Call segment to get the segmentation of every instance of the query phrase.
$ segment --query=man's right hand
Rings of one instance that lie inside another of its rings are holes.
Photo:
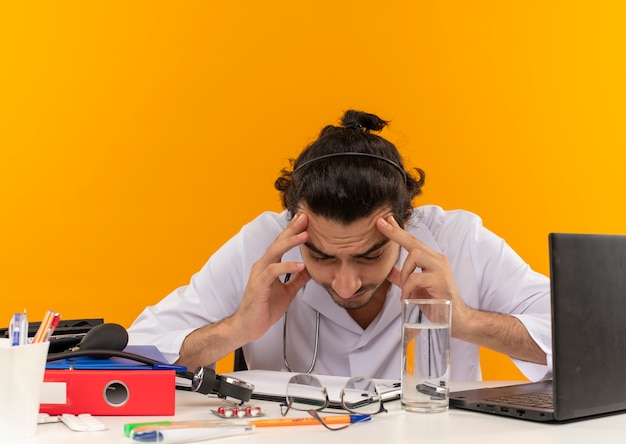
[[[193,370],[199,366],[209,365],[245,344],[261,337],[286,311],[298,292],[311,278],[302,262],[281,262],[282,256],[291,249],[306,242],[308,235],[306,228],[308,224],[307,216],[299,213],[277,237],[265,253],[253,266],[238,310],[230,317],[213,324],[206,325],[190,333],[183,342],[177,363]],[[280,276],[291,274],[291,279],[286,283],[280,281]]]
[[[306,229],[308,222],[306,214],[298,213],[281,234],[279,234],[263,256],[253,266],[239,308],[233,316],[233,321],[240,325],[241,330],[246,334],[242,344],[259,338],[276,322],[282,317],[300,289],[310,280],[310,276],[302,262],[281,262],[282,256],[291,249],[306,242],[308,235]],[[290,273],[291,277],[287,283],[281,282],[279,277]]]

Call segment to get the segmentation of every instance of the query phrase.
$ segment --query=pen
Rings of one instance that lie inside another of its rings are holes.
[[[24,311],[21,317],[20,322],[20,328],[19,345],[26,345],[28,342],[28,335],[29,327],[26,309],[24,309]]]
[[[142,426],[133,430],[130,435],[133,441],[140,442],[177,443],[181,443],[213,439],[236,435],[246,433],[251,431],[255,428],[249,424],[231,424],[216,426],[180,428],[174,428],[161,425],[157,425],[149,430],[142,430]]]
[[[53,316],[47,331],[45,334],[43,341],[45,342],[49,341],[54,331],[58,325],[60,321],[60,314],[56,312]]]
[[[20,313],[15,313],[11,319],[9,323],[9,337],[11,341],[11,346],[15,346],[19,345],[20,337]]]
[[[250,420],[250,424],[260,427],[294,426],[301,425],[319,425],[318,420],[312,417],[295,417],[291,418],[263,419]],[[321,416],[322,421],[326,424],[351,424],[353,423],[367,421],[371,419],[371,415],[359,414],[351,414],[349,415],[343,415]]]

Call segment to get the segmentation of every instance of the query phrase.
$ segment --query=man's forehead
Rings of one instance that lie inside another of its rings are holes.
[[[309,234],[309,239],[306,245],[312,250],[321,253],[333,255],[342,250],[349,250],[351,254],[362,254],[379,247],[386,243],[388,239],[376,228],[376,221],[380,217],[386,214],[383,212],[376,212],[375,214],[359,219],[351,223],[347,224],[331,220],[308,213],[308,222],[307,231]]]
[[[315,224],[333,224],[340,225],[346,228],[353,227],[361,227],[365,225],[368,225],[374,228],[377,220],[381,217],[385,218],[393,215],[394,214],[392,210],[389,206],[386,206],[373,210],[370,214],[354,220],[354,221],[347,223],[335,218],[330,218],[316,213],[309,208],[304,202],[298,205],[298,213],[306,214],[309,220],[310,225],[312,221]]]
[[[389,243],[391,241],[386,238],[379,242],[372,244],[368,247],[364,246],[360,248],[355,245],[349,252],[349,255],[353,257],[364,257],[372,254],[376,252]],[[304,244],[308,249],[315,253],[319,255],[326,256],[336,256],[339,252],[331,251],[326,251],[314,245],[311,241],[304,242]],[[344,247],[344,251],[347,247]]]

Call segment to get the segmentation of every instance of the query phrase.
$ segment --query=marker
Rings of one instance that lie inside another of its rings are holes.
[[[134,434],[165,429],[189,429],[194,428],[198,429],[205,428],[211,428],[228,427],[234,425],[239,426],[249,426],[250,424],[247,420],[239,421],[217,419],[215,420],[185,421],[163,421],[136,423],[130,423],[124,424],[124,434],[126,437],[130,437]]]
[[[220,426],[192,427],[177,428],[166,425],[157,425],[147,430],[143,427],[138,427],[131,432],[130,437],[137,442],[155,442],[168,444],[181,443],[213,439],[242,434],[254,430],[254,426],[247,424],[237,424],[230,423]]]

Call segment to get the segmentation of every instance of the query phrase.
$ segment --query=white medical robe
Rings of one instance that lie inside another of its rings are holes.
[[[459,290],[466,304],[476,309],[510,314],[518,318],[551,361],[550,290],[548,278],[532,270],[504,241],[485,228],[477,215],[461,210],[445,211],[435,205],[415,208],[407,230],[429,247],[447,256]],[[188,285],[178,288],[154,306],[147,307],[129,328],[130,344],[155,344],[170,362],[176,361],[182,341],[193,330],[232,315],[238,308],[252,266],[289,222],[287,212],[277,213],[265,212],[243,227],[240,232],[223,245],[193,277]],[[334,303],[328,293],[312,280],[300,291],[288,310],[286,355],[292,371],[305,372],[311,363],[315,341],[316,310],[320,313],[319,351],[313,372],[320,374],[369,376],[375,378],[399,379],[401,372],[401,318],[400,289],[391,285],[382,311],[364,331],[345,310]],[[282,318],[259,339],[243,347],[248,367],[252,369],[284,370],[283,345],[283,322]],[[451,345],[451,380],[481,380],[479,346],[453,339]],[[551,365],[542,365],[514,360],[519,369],[532,381],[551,376]],[[294,248],[283,256],[283,261],[302,261],[299,248]],[[398,265],[403,263],[407,253],[402,249]]]

